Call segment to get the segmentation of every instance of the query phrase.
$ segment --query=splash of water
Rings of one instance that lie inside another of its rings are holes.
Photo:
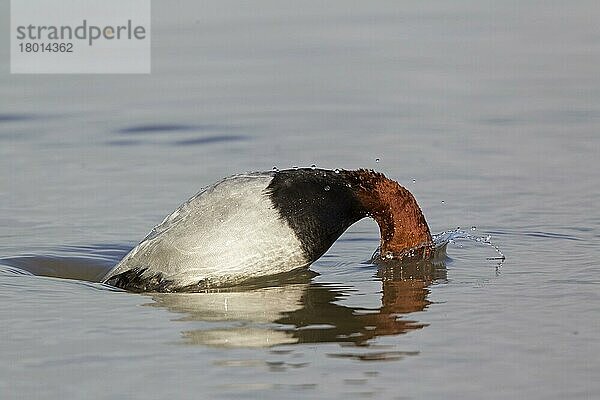
[[[502,263],[506,258],[498,246],[491,242],[491,236],[489,235],[483,237],[474,235],[457,227],[456,229],[449,230],[441,232],[432,236],[432,238],[436,248],[446,244],[451,244],[460,239],[465,239],[489,246],[495,250],[498,255],[495,257],[488,257],[487,260],[497,260]]]

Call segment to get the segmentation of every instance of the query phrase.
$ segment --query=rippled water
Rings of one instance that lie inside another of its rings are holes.
[[[520,2],[314,3],[182,3],[154,2],[152,74],[147,76],[9,75],[7,41],[1,43],[0,89],[0,398],[334,398],[339,397],[457,399],[500,398],[587,399],[599,397],[600,233],[598,158],[600,154],[600,33],[597,2]],[[90,282],[115,263],[170,211],[202,187],[233,173],[314,164],[326,168],[375,168],[400,181],[415,194],[434,233],[460,228],[497,245],[507,258],[500,266],[493,248],[461,238],[448,245],[446,260],[404,268],[378,268],[368,262],[379,241],[376,224],[365,220],[353,226],[309,272],[238,291],[200,294],[137,295]],[[41,275],[79,277],[73,280],[35,276],[25,270]]]

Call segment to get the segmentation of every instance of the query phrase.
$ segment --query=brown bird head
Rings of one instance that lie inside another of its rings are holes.
[[[382,258],[404,259],[409,257],[426,258],[431,254],[433,245],[430,231],[424,216],[413,195],[405,188],[396,182],[387,178],[383,174],[370,170],[361,169],[354,171],[344,171],[357,197],[367,216],[372,217],[379,225],[381,237],[380,252]]]

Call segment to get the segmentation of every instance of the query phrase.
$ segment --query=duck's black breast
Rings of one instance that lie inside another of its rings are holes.
[[[311,262],[317,259],[326,252],[340,235],[352,224],[365,216],[364,209],[355,194],[346,176],[346,171],[335,171],[316,169],[293,169],[280,171],[276,173],[266,190],[275,208],[292,229],[300,241],[306,255]]]

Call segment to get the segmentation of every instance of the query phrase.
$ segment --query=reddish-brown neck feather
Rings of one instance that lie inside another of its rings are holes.
[[[372,217],[379,225],[381,236],[381,255],[387,254],[398,255],[411,248],[427,243],[431,243],[432,239],[428,225],[414,197],[408,190],[392,180],[386,178],[383,174],[368,170],[358,170],[356,171],[348,171],[350,180],[359,200],[365,209],[368,216]]]

